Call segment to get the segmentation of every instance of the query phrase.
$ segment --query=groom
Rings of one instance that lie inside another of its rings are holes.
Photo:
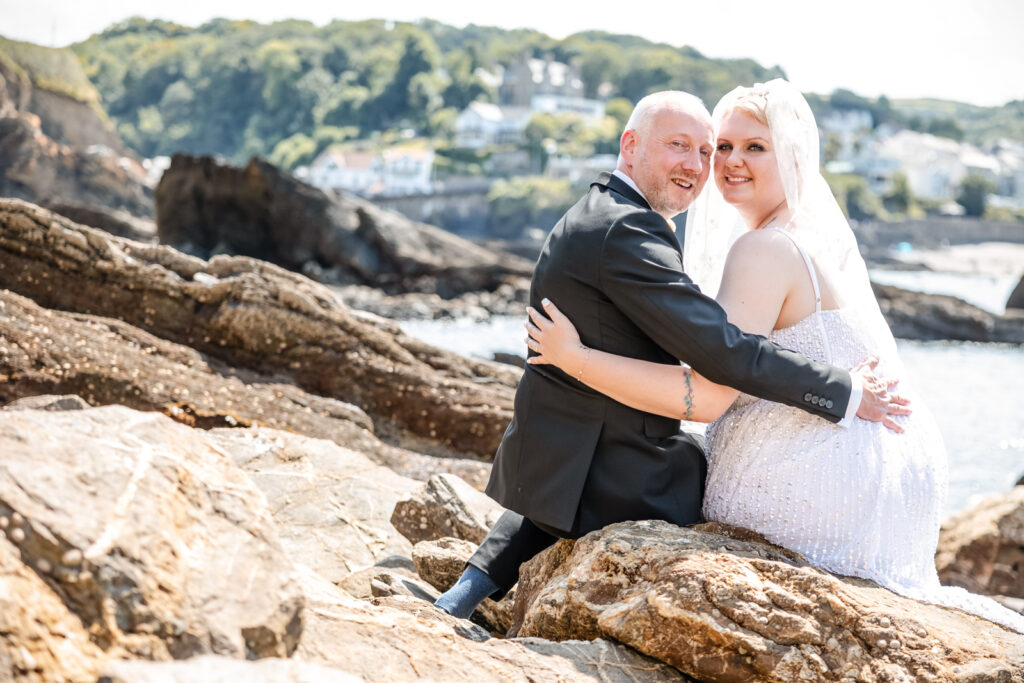
[[[584,346],[670,365],[682,360],[708,379],[772,401],[795,406],[843,426],[857,415],[877,422],[900,409],[866,367],[851,372],[810,360],[730,325],[721,306],[701,292],[683,272],[681,250],[671,219],[688,208],[709,177],[713,147],[711,116],[699,98],[673,91],[652,94],[638,102],[622,134],[617,170],[599,175],[587,194],[562,217],[549,234],[533,274],[530,304],[540,311],[542,296],[551,297],[577,327]],[[574,538],[609,524],[629,520],[662,519],[682,526],[699,522],[706,469],[702,437],[681,431],[679,420],[635,410],[597,393],[553,365],[527,365],[515,397],[513,417],[495,457],[487,492],[507,509],[475,553],[459,582],[435,602],[439,608],[465,619],[486,596],[500,597],[517,582],[519,566],[561,537]]]

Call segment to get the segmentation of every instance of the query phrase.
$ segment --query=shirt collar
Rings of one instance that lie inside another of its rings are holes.
[[[649,202],[632,178],[619,169],[617,168],[612,171],[612,174],[624,182],[641,196],[645,202]]]

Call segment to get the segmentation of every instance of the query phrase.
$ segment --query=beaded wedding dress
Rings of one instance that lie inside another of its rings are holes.
[[[703,512],[706,519],[755,530],[772,542],[800,553],[811,563],[837,574],[866,578],[907,597],[966,610],[1024,634],[1024,617],[985,597],[939,584],[934,559],[947,483],[946,453],[935,421],[920,401],[915,402],[913,416],[899,419],[906,433],[896,434],[880,424],[855,419],[849,428],[838,427],[799,409],[741,394],[724,415],[708,427],[707,442],[709,465]],[[817,276],[807,253],[794,241],[807,265],[818,303],[815,312],[790,327],[773,331],[769,339],[808,357],[840,367],[853,367],[877,351],[865,329],[846,309],[821,310]],[[911,395],[903,385],[899,392]]]

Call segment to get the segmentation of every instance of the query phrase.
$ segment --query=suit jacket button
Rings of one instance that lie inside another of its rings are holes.
[[[812,394],[811,393],[807,393],[803,396],[803,400],[806,402],[810,402],[812,398]]]
[[[820,398],[817,396],[812,396],[811,401],[811,403],[815,405],[819,405]]]
[[[831,409],[833,406],[833,401],[831,400],[827,400],[826,403],[826,407],[827,409]]]

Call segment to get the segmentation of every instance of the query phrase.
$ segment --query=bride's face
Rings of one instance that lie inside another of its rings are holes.
[[[776,209],[784,201],[785,196],[769,128],[742,110],[733,110],[725,115],[720,126],[714,159],[714,173],[716,184],[726,201],[736,207],[751,224],[757,225],[771,217],[766,214]]]

